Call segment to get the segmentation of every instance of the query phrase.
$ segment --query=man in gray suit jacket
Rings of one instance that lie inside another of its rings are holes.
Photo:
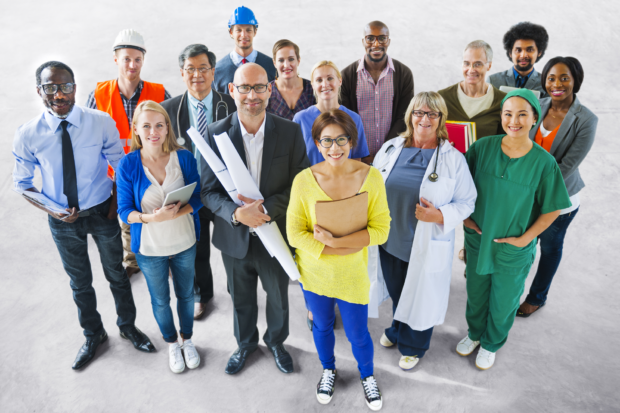
[[[257,282],[259,278],[267,294],[266,315],[268,328],[262,338],[274,356],[278,368],[285,373],[293,372],[292,359],[282,344],[289,334],[288,276],[276,259],[271,257],[253,230],[262,225],[277,225],[286,240],[286,215],[292,183],[297,173],[310,166],[302,133],[299,125],[265,112],[271,90],[265,70],[257,64],[247,63],[238,69],[229,90],[235,101],[238,112],[207,127],[206,140],[217,155],[221,157],[213,136],[226,132],[260,190],[265,200],[254,200],[238,195],[245,204],[242,208],[234,203],[204,159],[202,163],[201,186],[201,195],[204,205],[215,214],[212,244],[221,251],[234,311],[234,332],[239,347],[230,358],[225,373],[234,375],[243,368],[249,354],[257,349],[259,336],[256,324],[258,315],[257,300]]]
[[[521,22],[509,28],[511,29],[503,36],[503,45],[509,60],[513,63],[513,67],[504,72],[496,73],[490,76],[488,82],[498,89],[502,86],[521,88],[539,91],[541,98],[546,96],[545,92],[542,87],[540,74],[534,69],[534,63],[538,62],[543,56],[546,50],[548,43],[548,35],[546,29],[542,26],[528,22]]]

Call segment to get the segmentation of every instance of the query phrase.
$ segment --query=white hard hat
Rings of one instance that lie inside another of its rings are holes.
[[[113,46],[113,50],[116,51],[117,49],[128,48],[133,48],[141,51],[146,54],[146,49],[144,40],[141,34],[135,30],[131,29],[125,29],[120,32],[116,38]]]

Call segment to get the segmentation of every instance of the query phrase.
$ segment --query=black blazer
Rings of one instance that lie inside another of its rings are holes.
[[[261,175],[259,189],[264,198],[264,205],[271,219],[270,225],[277,225],[286,241],[286,215],[292,183],[296,175],[311,164],[306,153],[306,147],[300,126],[295,123],[271,114],[266,113]],[[231,220],[233,213],[238,207],[231,199],[204,158],[201,162],[201,196],[203,204],[215,214],[212,242],[214,246],[224,253],[234,258],[243,259],[247,254],[249,246],[249,228],[242,224],[234,226]],[[221,158],[219,150],[213,137],[226,131],[242,160],[247,167],[243,140],[237,113],[208,126],[206,140],[215,153]]]
[[[181,137],[184,141],[183,146],[192,153],[192,142],[186,131],[190,128],[190,119],[187,98],[188,100],[188,91],[183,94],[167,100],[161,103],[168,114],[170,118],[173,130],[177,139]],[[224,118],[237,110],[234,100],[230,95],[222,94],[212,89],[213,97],[213,116],[212,123]]]

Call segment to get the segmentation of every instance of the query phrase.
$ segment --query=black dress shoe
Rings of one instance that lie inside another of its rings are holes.
[[[225,374],[235,374],[242,370],[246,362],[248,356],[256,350],[256,348],[250,350],[246,349],[237,348],[234,353],[230,357],[225,370]]]
[[[90,361],[94,358],[96,351],[97,347],[102,343],[106,341],[108,337],[104,329],[100,334],[93,337],[87,338],[85,342],[78,352],[75,360],[72,366],[72,369],[77,370],[83,367]]]
[[[125,339],[131,341],[133,345],[137,350],[150,353],[156,351],[155,347],[151,342],[149,338],[135,326],[127,327],[120,331],[120,336]]]
[[[292,373],[294,370],[292,357],[284,347],[283,344],[278,344],[269,348],[273,355],[275,359],[276,365],[281,372],[285,373]]]

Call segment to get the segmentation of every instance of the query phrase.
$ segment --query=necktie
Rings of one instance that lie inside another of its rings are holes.
[[[63,175],[63,192],[67,198],[69,207],[71,208],[75,207],[78,211],[79,209],[78,194],[76,169],[73,148],[70,136],[67,130],[68,122],[64,119],[61,123],[62,131],[62,153]]]
[[[244,64],[248,62],[246,58],[243,58],[241,62],[243,63],[241,64]]]
[[[519,88],[523,88],[526,82],[525,83],[526,78],[520,75],[517,78],[516,83],[516,87]]]
[[[206,114],[205,107],[204,103],[200,100],[197,105],[198,110],[197,119],[197,128],[201,135],[206,139],[207,119]]]

